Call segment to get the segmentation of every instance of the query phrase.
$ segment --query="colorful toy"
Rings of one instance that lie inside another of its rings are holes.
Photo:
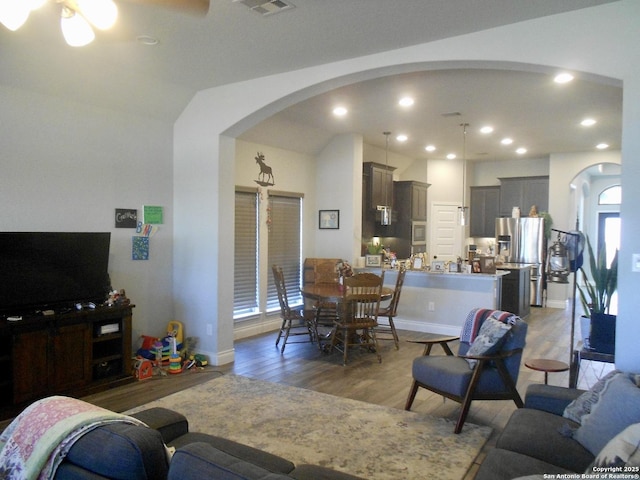
[[[169,367],[168,373],[173,374],[181,373],[183,369],[182,368],[182,357],[178,354],[176,346],[176,337],[170,337],[171,348],[172,352],[170,356]]]
[[[153,368],[152,364],[149,360],[143,359],[137,359],[134,365],[134,375],[137,380],[143,380],[149,378],[153,375]]]

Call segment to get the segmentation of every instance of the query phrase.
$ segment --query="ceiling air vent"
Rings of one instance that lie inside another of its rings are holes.
[[[282,0],[233,0],[234,2],[238,2],[244,5],[263,16],[267,16],[290,9],[295,8],[295,6],[289,2],[286,2]]]

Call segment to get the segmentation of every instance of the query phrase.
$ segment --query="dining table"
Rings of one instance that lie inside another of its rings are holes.
[[[339,318],[346,318],[351,316],[348,299],[348,288],[340,283],[336,282],[334,283],[319,283],[307,284],[300,289],[302,297],[306,300],[312,301],[316,310],[316,315],[314,321],[315,334],[318,339],[318,345],[321,351],[327,351],[331,349],[331,333],[327,334],[323,336],[319,334],[318,328],[322,326],[333,329],[335,324],[333,323]],[[394,293],[394,288],[383,286],[381,292],[381,301],[386,301],[391,299]],[[326,342],[321,342],[322,337]]]
[[[347,287],[337,282],[335,283],[329,283],[307,284],[300,289],[303,298],[322,303],[334,303],[339,304],[344,302],[347,297],[348,291]],[[381,301],[386,301],[391,299],[394,292],[394,288],[382,286]]]

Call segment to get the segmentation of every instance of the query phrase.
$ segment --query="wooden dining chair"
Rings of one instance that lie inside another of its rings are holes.
[[[376,328],[376,332],[378,340],[393,340],[396,349],[399,349],[399,339],[394,322],[394,318],[397,314],[398,305],[406,272],[405,266],[403,265],[398,272],[394,292],[390,302],[387,306],[380,308],[378,312],[378,327]]]
[[[338,318],[337,305],[333,302],[315,302],[312,304],[305,302],[306,308],[314,309],[316,313],[314,323],[314,336],[316,337],[318,346],[321,352],[328,352],[331,348],[331,339],[337,318]],[[338,264],[344,261],[338,258],[306,258],[303,265],[303,285],[314,284],[339,284],[339,279]]]
[[[382,361],[375,332],[380,304],[384,275],[384,270],[381,276],[367,272],[344,278],[344,285],[346,289],[345,299],[339,306],[338,314],[331,340],[331,349],[335,348],[343,353],[343,365],[347,364],[349,347],[361,347],[376,353],[379,362]]]
[[[316,328],[314,324],[316,312],[312,310],[307,310],[302,307],[298,309],[292,309],[289,305],[284,274],[282,268],[276,265],[271,265],[280,306],[282,323],[275,343],[277,347],[281,339],[284,336],[281,353],[283,353],[288,343],[307,343],[315,341],[315,334]],[[289,337],[305,337],[305,339],[299,339],[290,341]]]

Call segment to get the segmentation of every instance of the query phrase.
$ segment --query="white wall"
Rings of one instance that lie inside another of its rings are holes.
[[[563,154],[552,154],[550,158],[550,182],[549,186],[550,196],[549,212],[553,220],[553,228],[565,231],[571,231],[575,229],[577,213],[576,202],[571,185],[577,175],[588,167],[602,163],[621,163],[620,151],[611,151],[609,152],[590,152]],[[563,308],[567,305],[567,301],[570,297],[570,288],[566,285],[549,283],[547,291],[547,303],[549,307]],[[586,202],[580,204],[584,206],[584,214],[588,216],[589,206]],[[581,226],[585,222],[580,220]],[[581,190],[585,185],[580,185]]]
[[[113,288],[124,289],[134,304],[133,327],[134,347],[140,334],[159,336],[165,335],[168,322],[173,319],[172,271],[173,225],[172,126],[150,118],[139,117],[0,86],[0,96],[2,127],[0,135],[0,228],[5,231],[111,231],[109,269]],[[150,242],[150,259],[146,261],[131,261],[131,244],[135,229],[114,229],[115,208],[137,209],[140,216],[142,204],[163,206],[164,210],[164,223]]]
[[[238,134],[245,127],[261,120],[292,102],[304,99],[331,88],[325,81],[356,73],[360,80],[373,78],[381,72],[391,73],[394,66],[412,64],[417,69],[429,69],[440,62],[500,66],[525,70],[531,66],[546,68],[551,73],[557,68],[569,68],[624,81],[623,158],[630,158],[628,165],[623,162],[623,188],[626,205],[638,204],[640,193],[624,188],[624,182],[638,183],[640,175],[637,159],[640,149],[640,81],[637,20],[640,16],[640,3],[628,0],[608,4],[406,48],[224,86],[199,92],[176,123],[174,168],[176,201],[175,280],[178,310],[199,324],[229,315],[230,296],[229,281],[230,260],[220,253],[232,251],[232,241],[225,237],[213,248],[194,234],[185,234],[188,220],[206,211],[210,220],[204,227],[206,233],[216,236],[223,225],[227,225],[232,211],[231,202],[234,158],[220,148],[218,135]],[[619,343],[617,355],[620,366],[640,368],[640,358],[627,338],[640,338],[640,322],[635,322],[630,286],[640,286],[640,278],[630,272],[631,251],[640,250],[635,239],[640,238],[640,219],[621,209],[627,237],[622,243],[620,280],[629,284],[620,288],[619,332],[626,340]],[[220,328],[203,343],[212,351],[214,364],[232,358],[232,343]],[[209,190],[202,198],[193,196],[192,189],[201,185],[207,181]],[[214,300],[202,292],[200,285],[213,287]],[[194,247],[205,256],[191,259],[187,252]],[[204,329],[196,325],[195,329],[204,333]],[[200,267],[204,264],[208,269],[205,273]],[[223,287],[217,279],[225,279]]]
[[[358,134],[346,134],[335,137],[318,156],[317,172],[315,185],[317,199],[316,210],[340,210],[339,229],[318,229],[318,216],[314,227],[316,242],[315,253],[308,252],[306,256],[312,257],[341,258],[351,262],[360,254],[361,209],[362,187],[362,165],[363,147],[362,136]]]
[[[549,158],[541,158],[539,159],[514,159],[506,161],[490,161],[474,162],[472,172],[469,179],[469,184],[473,186],[485,186],[500,185],[499,178],[510,177],[541,176],[549,175]]]

